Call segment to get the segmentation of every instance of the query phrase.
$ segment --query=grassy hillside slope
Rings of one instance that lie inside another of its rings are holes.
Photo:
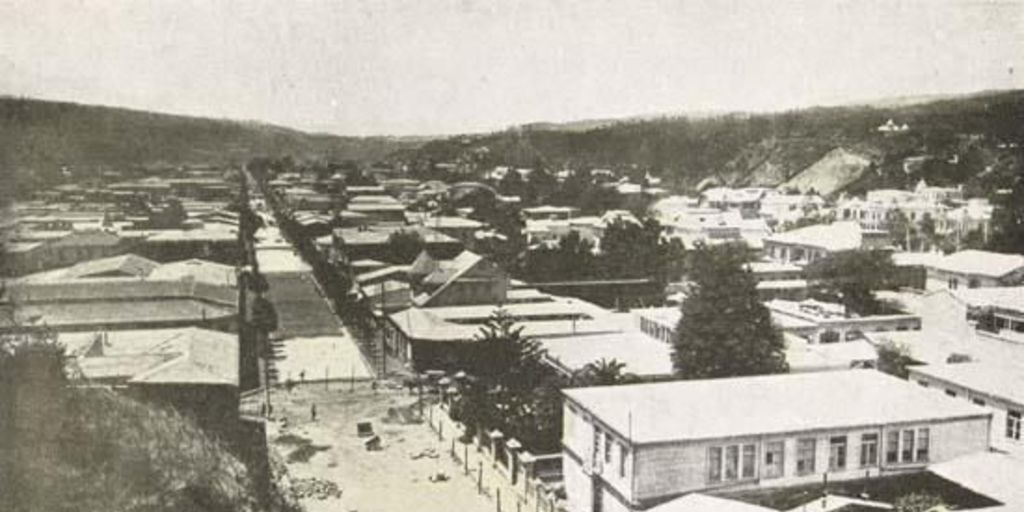
[[[0,509],[13,512],[42,510],[51,511],[94,511],[133,510],[159,512],[268,510],[256,501],[259,493],[245,466],[222,445],[186,419],[172,411],[152,407],[113,392],[99,389],[48,389],[25,390],[16,394],[8,428],[0,442]],[[271,488],[272,510],[296,510]]]

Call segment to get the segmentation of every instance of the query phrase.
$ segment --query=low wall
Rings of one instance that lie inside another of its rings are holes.
[[[441,441],[447,440],[449,455],[461,474],[476,481],[478,492],[494,499],[497,512],[509,511],[564,512],[566,504],[562,496],[561,453],[543,454],[537,455],[525,450],[517,440],[506,437],[502,432],[496,430],[487,432],[481,429],[470,439],[465,439],[466,426],[451,419],[449,405],[443,401],[429,408],[427,422]]]

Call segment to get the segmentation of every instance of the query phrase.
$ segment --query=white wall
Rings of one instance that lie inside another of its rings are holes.
[[[909,380],[919,383],[923,382],[936,392],[943,393],[948,389],[954,391],[957,395],[954,399],[969,401],[977,399],[984,401],[984,408],[993,413],[990,429],[990,443],[993,448],[1024,456],[1024,438],[1017,440],[1006,438],[1006,422],[1008,410],[1024,411],[1024,404],[1017,404],[1001,398],[978,392],[957,384],[950,383],[914,372],[912,368]]]
[[[715,440],[643,446],[638,449],[637,462],[636,500],[643,502],[661,497],[714,488],[731,488],[784,486],[821,481],[824,473],[828,472],[830,480],[862,478],[868,470],[872,476],[878,475],[881,467],[887,472],[921,469],[927,464],[951,459],[962,455],[988,450],[989,423],[986,418],[892,426],[896,429],[928,427],[930,431],[929,459],[927,463],[913,463],[888,466],[885,462],[885,429],[863,427],[838,430],[788,434],[783,436],[755,436],[725,440]],[[707,480],[708,447],[751,443],[756,445],[756,479],[709,484]],[[783,440],[785,444],[784,475],[778,478],[763,478],[764,447],[769,442]],[[796,475],[797,440],[808,437],[816,439],[815,471],[807,475]],[[829,437],[847,435],[847,456],[845,470],[836,472],[829,471]],[[861,433],[879,433],[878,456],[879,465],[860,467]]]

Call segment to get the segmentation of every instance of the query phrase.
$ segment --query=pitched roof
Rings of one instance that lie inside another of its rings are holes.
[[[804,373],[570,389],[565,391],[565,395],[621,434],[641,443],[799,432],[808,430],[973,417],[991,417],[991,412],[967,402],[957,400],[874,370],[843,371]]]
[[[437,262],[437,267],[429,274],[422,281],[439,286],[427,296],[417,300],[418,305],[423,306],[429,305],[433,298],[438,296],[454,282],[485,260],[483,257],[470,251],[464,251],[451,260],[441,260]]]
[[[607,334],[595,334],[542,339],[541,343],[549,360],[567,372],[571,372],[582,369],[588,364],[600,359],[615,360],[626,365],[622,371],[642,376],[664,376],[673,374],[673,366],[671,358],[672,349],[670,345],[637,332],[620,332]]]
[[[970,274],[994,277],[1001,277],[1014,271],[1024,268],[1024,255],[999,253],[977,250],[966,250],[951,254],[930,265],[934,268],[941,270],[963,274]]]
[[[113,274],[119,274],[125,277],[146,277],[155,269],[159,267],[159,263],[153,261],[134,254],[125,254],[116,256],[85,261],[64,268],[33,274],[20,278],[19,282],[43,282],[73,279],[80,279]]]
[[[86,378],[122,380],[130,383],[147,384],[238,385],[238,352],[237,337],[232,334],[198,328],[178,329],[127,330],[100,333],[90,332],[61,334],[58,339],[77,360],[79,367]]]
[[[950,290],[950,294],[971,307],[989,307],[1024,312],[1024,286],[1013,286],[1011,287],[989,287],[973,288]]]
[[[54,247],[76,247],[99,246],[117,246],[120,242],[118,235],[98,230],[88,230],[86,231],[73,231],[51,242],[50,245]]]
[[[189,279],[207,284],[234,287],[236,283],[236,273],[234,267],[210,261],[198,259],[185,260],[167,263],[158,266],[149,274],[148,279],[153,280],[174,280]]]
[[[775,512],[775,510],[739,501],[697,493],[693,493],[672,500],[649,509],[648,512]]]
[[[861,247],[863,230],[857,222],[846,221],[827,224],[819,224],[796,229],[772,235],[764,239],[767,241],[792,245],[800,245],[821,248],[831,252],[857,249]]]
[[[1020,475],[1024,473],[1024,458],[1010,454],[994,452],[982,452],[961,457],[929,466],[929,471],[969,489],[999,501],[1003,505],[984,510],[1002,510],[1007,511],[1024,510],[1024,486],[1020,485]]]
[[[947,382],[965,387],[978,392],[1008,400],[1024,406],[1024,369],[1004,361],[986,361],[945,364],[934,364],[910,367],[911,372],[928,376]]]

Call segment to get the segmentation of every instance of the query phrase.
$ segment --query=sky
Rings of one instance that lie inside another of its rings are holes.
[[[1024,87],[1024,1],[891,0],[744,0],[297,0],[161,0],[0,0],[0,94],[101,104],[200,116],[257,120],[303,129],[350,135],[436,135],[497,130],[521,123],[712,111],[763,111],[895,97]]]

